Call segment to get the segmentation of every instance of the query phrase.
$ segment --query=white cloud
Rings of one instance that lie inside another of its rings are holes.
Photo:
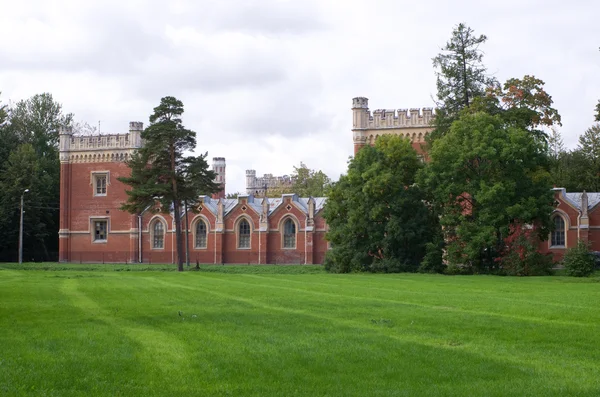
[[[594,105],[600,97],[600,25],[596,23],[600,3],[528,0],[480,3],[472,0],[416,2],[378,0],[368,3],[349,0],[267,0],[85,1],[45,1],[3,3],[0,15],[0,100],[19,100],[41,92],[49,92],[80,120],[96,125],[101,119],[104,132],[126,132],[129,120],[147,121],[152,109],[164,95],[174,95],[185,103],[184,124],[198,133],[199,152],[209,151],[209,157],[226,156],[228,167],[228,191],[244,191],[246,169],[255,169],[258,173],[289,174],[301,161],[336,178],[345,171],[348,157],[352,154],[351,97],[369,96],[371,108],[403,108],[432,106],[436,82],[431,60],[448,39],[454,25],[462,21],[487,37],[484,62],[499,80],[531,74],[543,80],[563,118],[562,134],[568,146],[576,146],[577,136],[592,124]]]

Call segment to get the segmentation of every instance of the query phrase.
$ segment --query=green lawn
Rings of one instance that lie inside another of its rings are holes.
[[[153,396],[437,396],[600,396],[600,278],[580,279],[562,277],[518,278],[475,276],[325,274],[319,266],[207,266],[198,271],[172,272],[173,266],[0,265],[0,395],[79,396]]]

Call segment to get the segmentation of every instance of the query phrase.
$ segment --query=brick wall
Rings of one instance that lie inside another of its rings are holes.
[[[146,211],[139,218],[118,209],[127,200],[126,187],[116,178],[129,175],[129,169],[124,162],[90,162],[72,163],[64,162],[61,166],[61,211],[60,260],[65,262],[100,263],[172,263],[177,261],[175,243],[175,231],[171,215]],[[198,213],[189,212],[187,225],[190,263],[234,263],[243,264],[272,263],[283,264],[322,263],[327,244],[324,240],[325,223],[318,212],[314,220],[314,226],[307,227],[307,211],[289,195],[282,198],[283,202],[268,216],[268,220],[261,231],[261,207],[247,202],[253,198],[243,197],[224,215],[222,227],[217,223],[217,214],[205,204]],[[283,224],[287,218],[293,219],[296,226],[296,248],[283,248]],[[251,227],[250,248],[238,248],[238,232],[240,219],[247,219]],[[108,221],[108,231],[106,241],[94,241],[93,219]],[[201,219],[207,225],[206,248],[196,247],[196,226]],[[94,174],[107,174],[106,195],[95,195]],[[154,226],[157,221],[163,224],[164,235],[161,248],[154,247]],[[186,222],[184,217],[182,230],[185,234]],[[138,227],[140,220],[142,225],[140,234]],[[139,237],[141,233],[141,248]]]

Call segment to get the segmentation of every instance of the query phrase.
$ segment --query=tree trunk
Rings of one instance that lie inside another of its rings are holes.
[[[177,185],[176,170],[176,166],[175,151],[174,142],[170,146],[171,167],[172,177],[173,195],[174,201],[173,199],[174,214],[176,233],[177,261],[178,267],[178,271],[183,271],[183,245],[181,229],[181,203],[179,200]]]
[[[176,233],[177,260],[178,271],[184,271],[183,264],[183,245],[181,229],[181,204],[178,200],[174,200],[174,214]]]

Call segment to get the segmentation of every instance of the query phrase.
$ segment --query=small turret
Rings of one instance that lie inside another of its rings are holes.
[[[353,114],[353,129],[360,128],[366,128],[369,116],[368,105],[368,98],[364,97],[357,97],[353,99],[353,104],[352,108]]]
[[[217,193],[213,194],[213,199],[225,198],[226,174],[226,161],[224,157],[214,157],[213,159],[212,170],[216,173],[215,182],[221,186],[221,190]]]
[[[254,170],[246,170],[246,192],[247,194],[251,194],[255,191],[254,190],[256,183],[256,171]]]
[[[72,127],[70,126],[60,126],[59,129],[59,140],[60,140],[59,144],[60,152],[69,152],[70,148],[71,139],[73,134]]]
[[[141,133],[143,130],[143,124],[144,123],[140,122],[133,121],[129,123],[130,143],[133,147],[138,148],[142,147]]]

